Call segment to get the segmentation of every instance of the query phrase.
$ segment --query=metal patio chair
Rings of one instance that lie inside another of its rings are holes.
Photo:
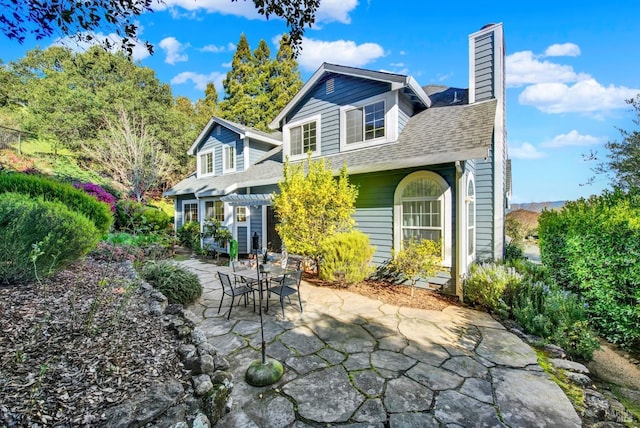
[[[283,317],[284,319],[284,298],[287,297],[290,301],[290,296],[297,293],[297,295],[300,307],[300,312],[303,312],[301,297],[299,292],[302,275],[302,270],[293,270],[295,271],[290,271],[284,274],[278,286],[269,287],[267,291],[267,312],[269,305],[269,297],[271,293],[277,294],[279,296]]]
[[[228,314],[227,319],[229,319],[233,306],[236,296],[244,296],[245,304],[246,308],[248,298],[248,294],[251,293],[253,300],[253,309],[255,313],[255,289],[247,285],[239,284],[241,285],[234,285],[229,275],[225,273],[218,271],[218,275],[221,283],[223,292],[218,310],[218,313],[220,313],[225,294],[231,297],[231,303]]]

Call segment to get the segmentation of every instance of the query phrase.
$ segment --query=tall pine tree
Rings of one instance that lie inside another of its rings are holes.
[[[254,81],[253,77],[256,75],[255,66],[255,62],[245,35],[242,34],[238,43],[237,48],[232,60],[232,68],[227,74],[223,82],[223,86],[225,91],[225,98],[221,104],[221,116],[226,119],[250,126],[254,125],[249,113],[252,110],[253,96],[257,91],[251,86]]]
[[[285,34],[281,37],[279,49],[275,59],[272,64],[269,81],[270,83],[268,93],[270,98],[267,113],[268,119],[267,124],[271,122],[295,95],[299,91],[303,84],[297,62],[294,56],[294,52],[291,46],[289,36]]]
[[[200,129],[204,128],[212,116],[220,116],[220,107],[218,103],[218,95],[217,90],[213,82],[208,82],[205,91],[205,98],[197,101],[195,106],[196,114],[196,122]]]

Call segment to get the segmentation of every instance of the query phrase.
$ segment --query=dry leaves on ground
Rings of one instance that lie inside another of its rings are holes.
[[[32,426],[47,425],[66,426],[99,425],[100,417],[105,409],[122,402],[144,390],[151,384],[165,379],[182,377],[181,367],[176,355],[176,342],[172,334],[163,328],[161,318],[148,316],[140,296],[136,293],[137,283],[125,265],[100,262],[87,259],[39,284],[17,285],[0,288],[0,347],[2,351],[0,357],[0,426]]]

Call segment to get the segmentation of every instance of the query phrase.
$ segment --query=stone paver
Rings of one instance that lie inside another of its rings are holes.
[[[232,411],[219,422],[219,427],[279,427],[300,428],[330,425],[355,428],[465,427],[470,426],[501,427],[580,427],[581,421],[564,393],[539,368],[535,351],[488,314],[452,305],[439,312],[397,307],[341,290],[312,286],[303,282],[301,289],[304,311],[300,312],[296,300],[286,304],[284,319],[275,298],[268,313],[263,313],[263,329],[267,355],[284,363],[284,377],[274,385],[258,388],[248,385],[243,377],[251,361],[259,360],[262,338],[259,316],[251,304],[234,306],[230,320],[226,319],[231,299],[225,299],[218,315],[222,290],[215,270],[230,272],[231,268],[215,266],[191,259],[179,263],[198,275],[204,288],[203,297],[189,308],[194,314],[194,320],[207,339],[229,363],[234,379]]]

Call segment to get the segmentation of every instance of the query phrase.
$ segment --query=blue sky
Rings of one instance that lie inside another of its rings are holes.
[[[323,61],[411,75],[421,84],[439,84],[468,88],[468,35],[480,29],[484,24],[503,22],[507,56],[507,125],[509,153],[513,161],[513,203],[574,199],[600,193],[608,184],[607,178],[599,177],[593,185],[582,186],[592,175],[593,163],[585,162],[582,155],[596,150],[601,157],[605,155],[604,143],[621,138],[616,127],[628,130],[638,129],[632,121],[635,117],[624,100],[640,94],[640,3],[636,0],[614,0],[595,2],[565,0],[526,2],[512,1],[475,2],[459,1],[438,2],[415,0],[322,0],[316,25],[306,32],[299,64],[303,79],[307,79]],[[152,13],[140,16],[141,38],[155,45],[155,54],[149,57],[141,47],[134,55],[140,63],[155,70],[159,79],[171,84],[174,96],[183,95],[195,100],[202,97],[206,82],[214,81],[222,94],[221,82],[229,68],[235,45],[243,32],[254,50],[261,39],[266,39],[275,55],[278,36],[287,30],[283,21],[273,18],[266,20],[256,13],[252,2],[223,0],[167,0]],[[5,62],[19,58],[36,45],[45,48],[56,40],[27,40],[23,46],[0,36],[0,58]]]

